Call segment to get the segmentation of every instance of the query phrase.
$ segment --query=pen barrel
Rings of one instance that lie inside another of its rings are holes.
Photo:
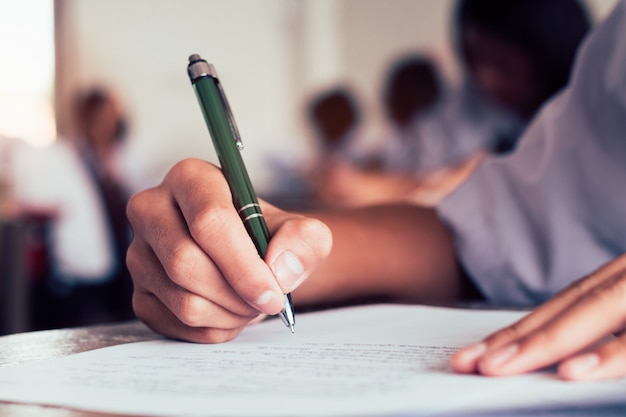
[[[269,241],[269,232],[242,158],[240,150],[237,144],[238,140],[235,135],[219,89],[218,80],[206,74],[192,81],[195,92],[198,100],[223,172],[231,190],[234,206],[238,211],[248,233],[251,237],[260,256],[264,259]]]

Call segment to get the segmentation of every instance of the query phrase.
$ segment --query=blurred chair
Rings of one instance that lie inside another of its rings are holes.
[[[30,320],[29,316],[30,306],[30,298],[28,294],[28,278],[26,272],[25,242],[26,228],[20,221],[1,219],[0,225],[0,334],[7,334],[30,330]]]
[[[46,313],[42,308],[45,304],[46,281],[51,274],[50,255],[50,229],[53,219],[51,213],[42,212],[34,213],[24,213],[13,216],[2,216],[0,222],[0,334],[5,334],[43,329],[48,327]]]

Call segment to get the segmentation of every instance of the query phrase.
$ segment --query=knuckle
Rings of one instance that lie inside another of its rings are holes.
[[[197,173],[198,166],[201,161],[197,159],[193,158],[186,158],[176,163],[169,171],[166,176],[166,181],[171,179],[175,181],[183,180],[194,176],[194,173]]]
[[[211,241],[215,237],[220,235],[225,232],[224,229],[227,223],[226,219],[229,214],[228,208],[212,207],[206,209],[199,213],[192,219],[189,222],[189,230],[191,235],[196,241],[200,240],[204,241],[207,240]]]
[[[190,327],[201,327],[206,323],[207,311],[207,304],[204,299],[194,295],[185,295],[178,300],[175,314],[181,322]]]
[[[330,230],[326,224],[316,219],[310,218],[303,222],[302,226],[304,235],[316,236],[316,250],[318,253],[323,255],[329,253],[332,246],[332,234]]]
[[[163,197],[167,194],[164,189],[159,187],[149,188],[131,196],[126,206],[126,216],[133,232],[134,236],[142,236],[152,232],[161,230],[167,222],[166,217],[161,214],[159,208],[168,203],[168,199]]]
[[[225,230],[230,223],[228,221],[233,214],[233,207],[222,207],[215,205],[216,206],[207,207],[192,218],[188,220],[189,233],[196,242],[210,242],[219,241],[223,235],[232,231]]]
[[[148,189],[135,194],[130,197],[126,206],[126,214],[129,221],[132,226],[136,225],[140,220],[144,218],[145,212],[146,202],[149,198],[150,189]]]
[[[614,348],[610,352],[610,356],[618,356],[623,362],[626,366],[626,337],[622,335],[612,340],[612,344],[614,344]]]
[[[182,184],[186,184],[186,189],[203,189],[209,180],[210,184],[218,180],[226,184],[225,179],[220,169],[206,161],[194,158],[187,158],[175,164],[166,175],[164,182],[171,185]]]
[[[146,274],[147,267],[146,265],[147,261],[144,256],[145,252],[141,244],[134,240],[130,244],[127,250],[125,259],[125,263],[133,281],[140,278]]]
[[[139,271],[139,266],[143,263],[139,261],[139,255],[137,254],[138,250],[137,248],[137,244],[134,239],[129,245],[126,253],[125,262],[128,269],[132,276],[134,271]]]
[[[612,294],[619,306],[622,306],[622,311],[626,311],[626,281],[623,276],[618,275],[612,280],[612,284],[611,286],[612,290]]]
[[[148,295],[139,291],[136,289],[134,289],[132,297],[132,306],[136,316],[140,320],[144,322],[148,322],[151,318],[150,312],[148,308],[147,299]]]
[[[310,218],[299,218],[286,221],[284,227],[291,233],[301,236],[300,240],[307,251],[318,257],[323,257],[329,254],[332,247],[332,234],[327,225],[318,219]]]
[[[562,340],[566,335],[556,329],[544,327],[540,327],[522,339],[521,344],[523,349],[532,349],[536,350],[538,355],[549,355],[563,343]],[[576,339],[580,339],[575,335],[570,333],[570,340],[564,345],[569,346],[574,346],[576,343]]]
[[[571,283],[567,289],[567,290],[572,300],[573,299],[577,299],[586,294],[589,290],[588,286],[586,284],[585,280],[578,280]]]
[[[187,243],[183,243],[175,246],[168,251],[164,258],[163,264],[171,280],[177,283],[187,282],[190,276],[192,276],[196,273],[199,253],[195,246]]]
[[[626,311],[626,281],[621,275],[616,275],[603,284],[586,293],[587,297],[597,300],[598,304],[610,306],[621,307],[622,311]]]
[[[519,323],[515,323],[511,325],[502,329],[491,335],[484,340],[490,345],[495,346],[503,345],[512,341],[517,340],[520,336],[520,329]]]
[[[577,280],[572,283],[563,291],[554,298],[561,298],[567,302],[574,303],[578,300],[585,299],[589,294],[593,293],[595,284],[595,276],[591,275],[584,279]]]

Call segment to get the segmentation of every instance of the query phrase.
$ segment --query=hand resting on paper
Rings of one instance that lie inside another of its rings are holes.
[[[500,376],[524,373],[557,364],[559,376],[567,380],[591,380],[615,378],[626,375],[626,282],[626,253],[570,286],[520,321],[491,335],[479,343],[459,351],[452,359],[452,366],[458,372]]]
[[[127,212],[135,236],[128,250],[127,263],[134,282],[133,306],[138,317],[154,330],[166,336],[198,342],[216,343],[232,339],[248,324],[269,314],[277,314],[283,308],[283,294],[291,291],[328,255],[332,242],[331,233],[323,223],[317,220],[283,212],[268,204],[262,203],[265,215],[272,238],[268,248],[265,262],[261,259],[238,214],[234,209],[229,188],[220,170],[208,162],[190,158],[175,165],[160,185],[137,194],[130,201]]]

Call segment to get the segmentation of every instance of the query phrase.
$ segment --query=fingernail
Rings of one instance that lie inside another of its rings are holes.
[[[578,356],[567,361],[561,366],[561,370],[565,376],[572,378],[579,378],[584,376],[590,371],[597,367],[600,363],[600,359],[598,355],[594,353],[589,353]]]
[[[491,368],[498,367],[508,362],[514,357],[517,352],[519,348],[518,344],[513,344],[508,346],[499,348],[485,357],[484,360],[487,366]]]
[[[275,314],[283,309],[283,305],[282,296],[279,296],[273,292],[268,290],[263,293],[255,302],[256,306],[263,312],[269,314]]]
[[[470,345],[462,349],[459,353],[460,357],[463,362],[474,362],[484,355],[487,349],[486,343],[478,343],[476,344]]]
[[[285,293],[289,292],[293,289],[296,288],[303,278],[304,268],[298,258],[292,253],[288,251],[285,251],[278,256],[272,265],[272,268],[277,280]]]

